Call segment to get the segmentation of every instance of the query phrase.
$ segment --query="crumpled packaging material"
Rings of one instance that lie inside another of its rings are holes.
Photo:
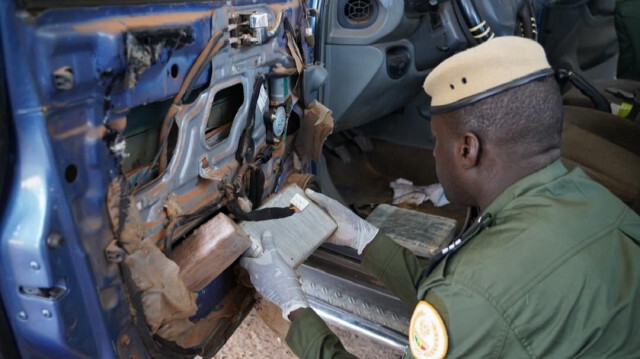
[[[302,56],[300,53],[295,40],[293,36],[290,32],[286,32],[287,41],[287,45],[294,60],[296,65],[297,73],[302,74],[304,67]]]
[[[429,200],[437,207],[443,206],[449,203],[444,194],[443,188],[439,183],[426,186],[417,186],[412,183],[414,182],[401,178],[389,183],[394,192],[392,203],[397,204],[406,203],[419,205],[425,201]]]
[[[137,289],[141,292],[142,306],[147,323],[153,333],[184,348],[192,348],[203,344],[210,336],[221,318],[230,318],[242,308],[247,306],[252,299],[250,294],[240,295],[234,292],[243,289],[238,286],[225,298],[222,309],[212,312],[206,317],[195,322],[191,322],[189,318],[196,314],[197,308],[196,302],[197,293],[190,292],[180,278],[178,265],[166,257],[158,247],[151,241],[145,240],[140,249],[126,258],[124,264],[128,266]]]
[[[109,215],[114,233],[119,243],[127,253],[123,265],[128,269],[136,291],[140,292],[143,313],[151,332],[184,348],[191,348],[202,344],[210,337],[222,318],[233,318],[241,308],[247,308],[253,299],[251,293],[243,293],[248,290],[237,285],[225,299],[222,309],[214,312],[194,323],[188,319],[197,313],[196,297],[197,293],[189,291],[179,275],[180,269],[177,264],[165,256],[151,239],[142,240],[144,233],[141,217],[134,200],[129,194],[128,183],[124,177],[117,177],[110,185],[107,198]]]
[[[165,339],[179,343],[185,337],[184,332],[194,325],[187,319],[198,311],[195,302],[197,294],[190,292],[180,278],[178,265],[165,256],[159,248],[149,239],[142,241],[144,231],[141,217],[134,200],[129,194],[128,183],[124,177],[117,177],[110,184],[107,197],[108,210],[113,230],[116,238],[127,254],[123,265],[127,266],[137,290],[141,292],[141,298],[145,318],[152,332],[159,335]]]
[[[179,273],[180,269],[176,263],[167,258],[157,246],[148,238],[138,250],[126,257],[125,264],[129,267],[132,278],[138,290],[142,292],[142,300],[145,317],[153,333],[157,333],[166,339],[172,340],[170,327],[175,322],[187,319],[196,314],[197,308],[195,302],[196,294],[189,291],[180,278]]]
[[[326,139],[333,131],[334,125],[334,121],[331,110],[330,110],[315,99],[304,112],[304,115],[301,121],[301,127],[295,139],[294,148],[297,154],[302,158],[310,158],[315,161],[319,161],[323,146]]]

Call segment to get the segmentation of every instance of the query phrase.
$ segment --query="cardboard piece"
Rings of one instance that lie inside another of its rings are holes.
[[[240,256],[251,244],[251,240],[234,221],[224,214],[220,213],[200,227],[188,238],[184,242],[174,249],[171,258],[180,268],[180,277],[190,291],[197,292],[201,290],[220,274]]]

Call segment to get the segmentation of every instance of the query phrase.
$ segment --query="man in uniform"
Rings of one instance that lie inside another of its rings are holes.
[[[543,50],[536,42],[518,37],[500,37],[455,55],[434,69],[425,81],[425,89],[432,98],[432,132],[436,139],[434,152],[438,177],[450,202],[481,208],[481,214],[473,226],[437,255],[423,269],[412,254],[337,202],[319,193],[307,191],[309,197],[327,210],[339,226],[328,242],[352,247],[364,254],[362,265],[414,309],[409,330],[409,355],[418,358],[464,357],[555,358],[578,357],[640,357],[640,218],[602,186],[592,181],[579,168],[568,172],[560,161],[560,138],[562,126],[562,100]],[[295,353],[302,358],[351,357],[336,337],[309,307],[293,270],[286,265],[273,246],[270,234],[264,233],[265,253],[261,258],[243,258],[241,263],[248,271],[257,291],[283,309],[283,316],[293,321],[286,340]]]

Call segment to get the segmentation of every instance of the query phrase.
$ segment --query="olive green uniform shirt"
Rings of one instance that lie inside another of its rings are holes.
[[[411,306],[424,299],[438,311],[445,325],[449,341],[448,357],[566,358],[570,357],[617,358],[640,358],[640,217],[600,185],[592,181],[579,169],[569,172],[559,161],[515,183],[493,201],[483,214],[490,213],[494,219],[490,227],[486,228],[456,252],[442,260],[427,278],[422,279],[422,268],[415,256],[380,233],[370,244],[362,263],[365,268]],[[352,357],[316,314],[309,308],[292,325],[287,336],[287,342],[295,353],[303,358],[343,358]]]

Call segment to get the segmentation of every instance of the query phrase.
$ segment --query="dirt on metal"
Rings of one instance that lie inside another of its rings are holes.
[[[279,359],[292,359],[297,357],[286,344],[284,340],[280,339],[260,318],[253,309],[225,345],[212,359],[268,358]],[[347,350],[359,358],[398,358],[402,356],[403,350],[392,348],[341,328],[330,327],[336,333]]]

